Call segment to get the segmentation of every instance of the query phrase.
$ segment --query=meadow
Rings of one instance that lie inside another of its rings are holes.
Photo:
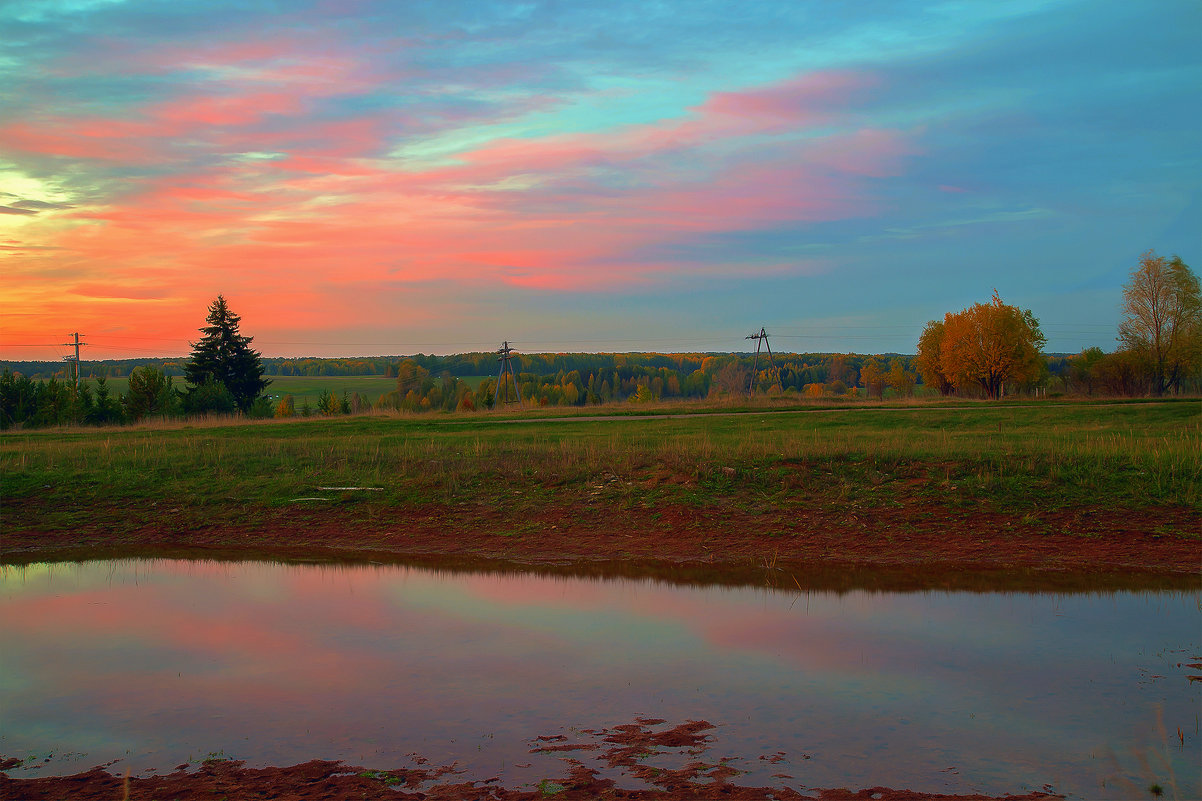
[[[393,414],[263,421],[221,420],[151,423],[128,427],[12,431],[0,436],[0,470],[4,474],[3,528],[8,538],[17,533],[268,527],[311,514],[367,526],[408,510],[437,508],[443,525],[488,525],[501,534],[520,534],[549,509],[596,518],[638,511],[652,520],[660,507],[769,517],[779,523],[792,510],[886,520],[900,509],[917,506],[962,516],[983,513],[1008,515],[1030,533],[1056,531],[1056,513],[1100,512],[1115,517],[1153,515],[1156,529],[1168,537],[1195,538],[1202,501],[1202,404],[1190,402],[1053,402],[869,404],[719,407],[664,405],[632,418],[630,404],[564,415],[562,410],[420,415]]]

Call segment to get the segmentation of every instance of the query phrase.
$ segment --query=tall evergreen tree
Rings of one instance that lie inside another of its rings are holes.
[[[153,365],[144,365],[131,372],[124,400],[125,410],[129,417],[136,421],[149,416],[169,414],[177,396],[171,385],[173,380]]]
[[[223,386],[229,393],[238,409],[246,414],[271,382],[262,378],[263,370],[259,352],[249,348],[253,338],[240,335],[238,327],[241,318],[230,311],[223,296],[219,295],[210,306],[206,320],[208,325],[200,329],[203,335],[199,342],[193,343],[193,351],[185,369],[185,379],[188,386],[188,400],[199,401],[205,392],[197,392],[203,388],[214,389],[214,385]],[[205,411],[192,402],[186,405],[196,411]]]

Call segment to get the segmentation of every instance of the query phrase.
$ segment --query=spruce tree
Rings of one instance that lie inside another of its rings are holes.
[[[208,411],[208,405],[202,401],[215,389],[225,388],[239,410],[246,414],[271,381],[262,378],[263,370],[259,353],[249,347],[253,338],[240,335],[238,327],[241,318],[230,311],[223,296],[219,295],[209,308],[206,320],[208,325],[199,329],[203,335],[199,342],[194,343],[191,357],[185,368],[185,379],[188,386],[187,408],[194,411]],[[210,392],[198,391],[207,388]]]

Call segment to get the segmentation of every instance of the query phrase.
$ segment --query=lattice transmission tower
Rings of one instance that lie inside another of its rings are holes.
[[[512,349],[506,340],[498,351],[501,366],[498,378],[497,385],[495,404],[515,402],[509,399],[507,376],[511,379],[517,403],[523,406],[517,374],[510,362],[516,359]]]
[[[774,358],[768,340],[768,335],[764,327],[761,327],[760,333],[747,336],[746,339],[753,339],[757,340],[757,346],[755,358],[753,362],[753,368],[749,384],[749,399],[753,398],[756,381],[758,374],[758,360],[762,346],[766,348],[768,357],[776,376],[776,382],[779,386],[781,381],[779,368],[775,364]]]

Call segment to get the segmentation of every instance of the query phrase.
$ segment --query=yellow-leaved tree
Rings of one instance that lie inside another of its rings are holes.
[[[860,370],[860,380],[864,385],[869,398],[876,397],[883,399],[885,380],[885,374],[880,364],[876,358],[869,358],[862,366]]]
[[[955,389],[942,367],[942,349],[945,332],[945,321],[931,320],[925,327],[921,335],[917,346],[916,365],[925,385],[938,390],[941,395],[950,395]]]
[[[907,370],[901,360],[894,358],[890,364],[890,368],[887,378],[889,384],[900,397],[909,397],[913,395],[913,390],[915,381],[913,375]]]
[[[995,289],[991,303],[974,305],[957,313],[947,313],[941,324],[935,321],[928,323],[919,342],[917,361],[925,382],[944,391],[951,387],[960,393],[969,387],[979,387],[988,398],[998,398],[1004,391],[1005,385],[1031,383],[1040,377],[1045,366],[1042,350],[1046,341],[1032,312],[1003,303]]]
[[[285,394],[276,406],[274,414],[276,418],[287,418],[294,417],[296,413],[294,398],[291,394]]]

